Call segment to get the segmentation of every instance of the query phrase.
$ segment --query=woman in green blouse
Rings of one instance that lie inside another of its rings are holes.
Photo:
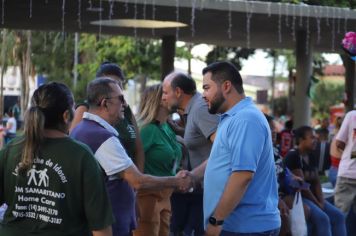
[[[155,85],[147,88],[142,95],[139,111],[139,122],[141,137],[144,149],[145,157],[144,173],[157,176],[175,176],[182,154],[180,144],[176,141],[176,137],[174,131],[170,127],[167,122],[170,113],[167,106],[161,101],[162,93],[162,89],[160,85]],[[165,235],[169,235],[169,226],[171,214],[170,197],[172,193],[173,189],[166,189],[161,191],[139,191],[137,197],[140,215],[138,222],[138,228],[134,232],[134,236],[149,235],[154,236]]]

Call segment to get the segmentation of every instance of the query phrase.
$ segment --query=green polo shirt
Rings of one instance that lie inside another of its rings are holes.
[[[176,141],[176,137],[174,132],[167,123],[159,124],[152,123],[147,125],[143,126],[140,132],[145,154],[145,161],[144,172],[156,176],[174,176],[181,160],[182,154],[181,145]]]

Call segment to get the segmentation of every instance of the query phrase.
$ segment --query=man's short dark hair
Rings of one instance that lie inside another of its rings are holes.
[[[105,61],[100,66],[96,74],[96,77],[101,77],[113,75],[118,77],[122,80],[123,80],[124,82],[125,78],[124,74],[121,68],[116,64],[111,62]]]
[[[294,120],[287,120],[285,123],[285,128],[289,130],[292,130],[293,128],[293,124],[294,126],[293,121]]]
[[[186,94],[193,95],[196,93],[196,84],[192,77],[183,73],[176,73],[174,77],[171,82],[171,87],[174,89],[178,87]]]
[[[118,82],[108,77],[99,77],[90,82],[87,87],[87,101],[90,107],[100,106],[102,99],[109,97],[113,91],[111,87],[111,84],[118,84]]]
[[[230,81],[238,93],[242,94],[244,92],[242,84],[242,79],[240,74],[238,70],[232,63],[225,61],[218,61],[220,62],[216,62],[212,63],[203,69],[202,73],[204,75],[209,72],[213,73],[212,74],[212,80],[220,84],[227,80]]]
[[[309,126],[302,126],[294,130],[293,131],[293,135],[296,141],[296,144],[299,145],[301,139],[305,139],[308,132],[313,132],[313,128],[312,128]]]
[[[329,130],[326,128],[318,128],[320,129],[316,129],[316,133],[320,135],[323,135],[328,136],[329,134]]]

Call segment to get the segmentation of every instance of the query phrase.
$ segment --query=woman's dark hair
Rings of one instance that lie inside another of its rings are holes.
[[[122,70],[117,64],[106,61],[100,65],[100,66],[96,74],[96,77],[101,77],[113,75],[118,77],[122,80],[123,80],[124,82],[125,78],[124,74]]]
[[[39,149],[44,137],[44,129],[55,129],[63,132],[67,132],[67,128],[63,116],[64,112],[69,110],[70,120],[72,120],[74,115],[73,110],[74,101],[73,96],[69,88],[61,83],[53,82],[51,83],[45,84],[39,87],[34,93],[31,100],[31,106],[25,114],[24,133],[24,138],[22,141],[24,145],[19,166],[19,171],[23,173],[28,170],[32,166],[35,156],[38,155]]]
[[[307,134],[307,133],[312,132],[313,132],[313,128],[309,126],[302,126],[298,128],[293,130],[293,135],[296,141],[296,144],[299,145],[301,139],[305,139]]]

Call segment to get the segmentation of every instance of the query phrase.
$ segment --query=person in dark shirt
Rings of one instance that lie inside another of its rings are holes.
[[[277,147],[277,139],[274,121],[274,117],[264,114],[269,124],[272,134],[272,140],[274,148],[274,156],[275,164],[278,186],[278,193],[279,195],[278,208],[280,212],[281,220],[281,226],[279,236],[283,236],[291,234],[289,219],[289,212],[293,205],[294,196],[295,192],[300,190],[303,186],[303,181],[300,177],[293,175],[283,162],[283,158],[280,153]],[[307,205],[303,204],[305,218],[308,219],[310,210]]]
[[[280,148],[280,150],[282,157],[285,157],[289,150],[293,148],[293,137],[292,132],[293,126],[293,122],[292,120],[288,120],[285,124],[285,128],[278,134],[278,141]]]
[[[312,152],[314,147],[315,141],[314,130],[308,126],[303,126],[296,129],[293,133],[297,145],[296,149],[293,149],[288,152],[285,158],[285,164],[292,172],[310,184],[310,189],[302,191],[303,202],[309,206],[310,210],[310,219],[312,227],[312,235],[323,236],[329,235],[340,236],[346,235],[345,218],[342,212],[334,206],[324,200],[318,173],[318,164],[316,159]]]
[[[17,137],[8,144],[5,148],[0,151],[0,207],[4,202],[8,207],[0,226],[0,236],[22,236],[26,235],[49,236],[61,236],[65,235],[78,236],[88,235],[97,236],[112,236],[112,224],[114,220],[103,178],[100,168],[92,153],[87,146],[68,137],[68,132],[73,116],[74,98],[68,87],[60,83],[52,82],[41,86],[35,90],[31,100],[31,105],[25,114],[24,134]]]
[[[330,144],[328,140],[329,134],[329,133],[328,129],[324,128],[319,128],[321,129],[316,130],[316,132],[318,139],[314,150],[314,154],[317,159],[318,167],[319,174],[324,175],[325,175],[325,170],[329,170],[331,162],[330,157]]]

